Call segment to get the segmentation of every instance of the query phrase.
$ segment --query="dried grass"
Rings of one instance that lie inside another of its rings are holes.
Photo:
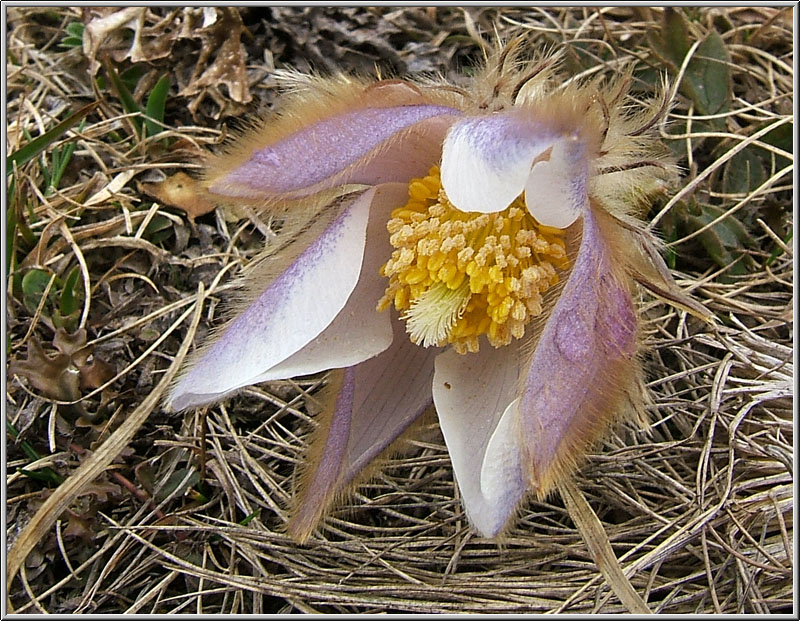
[[[26,551],[7,595],[17,612],[148,613],[444,613],[624,612],[626,608],[605,582],[562,500],[530,504],[501,545],[472,534],[459,504],[446,449],[433,424],[410,457],[395,461],[333,516],[306,546],[298,546],[283,533],[293,473],[313,421],[305,410],[325,378],[262,385],[205,412],[170,415],[156,409],[101,477],[65,504],[66,512],[36,517],[51,524]],[[710,331],[657,302],[646,307],[649,356],[646,368],[655,399],[647,432],[621,426],[581,469],[575,484],[597,515],[624,574],[650,610],[671,613],[772,613],[793,611],[794,438],[793,433],[793,252],[775,223],[792,227],[792,170],[776,161],[765,182],[747,195],[716,196],[728,217],[746,206],[760,209],[753,256],[761,267],[736,279],[701,257],[684,256],[682,282],[722,320]],[[185,98],[167,112],[168,136],[181,141],[182,151],[162,152],[156,140],[129,142],[133,121],[110,95],[100,108],[102,117],[66,135],[77,138],[76,164],[55,194],[42,194],[40,162],[33,160],[16,171],[15,197],[35,213],[34,233],[44,239],[19,269],[40,265],[58,273],[79,264],[84,295],[78,324],[88,329],[95,354],[116,367],[115,377],[82,397],[92,412],[105,403],[110,415],[90,423],[43,398],[17,378],[7,383],[8,417],[24,439],[51,453],[33,463],[8,439],[6,529],[13,554],[20,552],[19,533],[54,492],[17,471],[52,468],[69,477],[154,392],[188,332],[181,319],[197,298],[197,283],[206,283],[205,310],[197,338],[218,321],[229,292],[227,279],[258,252],[272,224],[207,217],[195,224],[140,194],[135,183],[186,165],[192,154],[218,140],[219,92],[207,105],[193,102],[198,121],[187,116]],[[658,16],[619,6],[611,9],[342,9],[320,15],[341,32],[346,22],[361,29],[396,27],[417,41],[395,56],[410,65],[415,59],[451,72],[478,48],[471,34],[523,26],[535,40],[583,42],[588,53],[611,49],[608,67],[631,56],[647,59],[643,36]],[[696,9],[698,24],[726,19],[734,26],[725,33],[740,90],[727,117],[728,151],[707,153],[707,131],[670,137],[685,144],[687,182],[655,217],[654,225],[683,197],[708,193],[724,162],[763,134],[764,123],[792,123],[792,15],[773,9]],[[26,142],[21,131],[44,132],[70,103],[95,97],[80,52],[57,49],[65,24],[78,18],[77,9],[8,9],[7,146],[10,153]],[[33,313],[8,296],[9,359],[20,358],[31,340],[53,338],[41,306]],[[303,22],[297,9],[275,9],[287,30]],[[270,101],[269,82],[258,83],[264,72],[254,69],[251,90]],[[162,241],[150,242],[148,225],[156,221],[171,233]],[[698,252],[689,235],[670,245],[680,253]],[[694,118],[680,97],[672,119]],[[182,64],[198,50],[174,49]],[[439,20],[439,33],[424,28],[431,15]],[[333,34],[309,34],[310,47]],[[770,265],[765,260],[774,247],[783,249]]]

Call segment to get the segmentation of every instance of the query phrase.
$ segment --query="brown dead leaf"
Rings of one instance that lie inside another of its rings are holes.
[[[152,26],[146,27],[147,21],[155,21],[155,16],[145,7],[129,7],[108,13],[108,9],[97,8],[92,11],[94,17],[90,18],[84,30],[83,53],[89,58],[91,75],[96,74],[102,64],[96,59],[100,52],[107,52],[117,63],[129,58],[133,62],[146,62],[165,57],[170,54],[174,42],[178,34],[175,25],[174,12],[159,20]],[[122,30],[133,30],[132,37],[126,37]]]
[[[116,372],[113,366],[106,362],[97,358],[93,358],[89,363],[80,368],[80,388],[87,390],[92,390],[100,387],[113,378]]]
[[[52,343],[59,353],[51,354],[46,353],[39,341],[33,338],[29,341],[26,360],[11,360],[9,367],[9,374],[15,374],[26,378],[34,388],[49,398],[60,401],[77,401],[81,396],[80,390],[84,388],[95,389],[113,377],[115,372],[112,366],[104,361],[92,357],[93,347],[86,343],[87,335],[85,329],[81,329],[72,334],[68,333],[63,327],[55,332]]]
[[[85,329],[80,329],[72,334],[68,333],[65,329],[61,328],[55,334],[53,338],[53,344],[61,353],[70,357],[72,363],[77,367],[83,366],[91,352],[91,348],[86,345],[87,334]]]
[[[240,37],[247,32],[237,8],[217,7],[213,21],[206,15],[203,27],[191,33],[192,38],[200,37],[202,47],[192,75],[188,83],[179,94],[183,96],[197,96],[188,108],[194,112],[207,94],[219,103],[224,100],[219,89],[221,84],[227,86],[229,99],[238,104],[244,104],[253,100],[249,88],[246,69],[247,56]]]
[[[101,477],[85,488],[76,498],[74,504],[61,516],[67,518],[67,525],[62,532],[65,538],[75,537],[82,539],[87,543],[95,539],[101,531],[98,525],[96,516],[100,506],[112,502],[118,501],[123,495],[122,487]]]
[[[208,95],[219,107],[219,116],[237,114],[252,100],[247,75],[247,54],[241,42],[241,34],[249,34],[243,23],[237,8],[221,7],[188,7],[174,10],[160,17],[157,11],[146,7],[130,7],[123,9],[94,7],[85,11],[86,22],[83,51],[89,62],[89,70],[92,75],[97,73],[105,56],[119,63],[127,59],[134,63],[149,62],[169,56],[174,50],[174,44],[179,39],[200,40],[201,48],[191,72],[191,76],[181,90],[179,95],[193,98],[188,107],[193,116]],[[152,71],[147,79],[141,79],[143,84],[156,78]]]
[[[90,63],[90,72],[93,76],[101,68],[101,63],[96,59],[102,45],[110,35],[115,34],[123,28],[132,28],[134,32],[132,47],[139,38],[138,34],[142,25],[146,7],[129,7],[106,14],[102,14],[90,20],[85,26],[83,40],[83,51]],[[104,13],[103,9],[99,10]]]
[[[53,355],[48,355],[36,339],[31,339],[28,345],[27,356],[26,360],[12,360],[9,366],[9,375],[15,374],[26,378],[34,388],[49,398],[61,401],[73,401],[79,398],[79,372],[71,363],[70,357],[62,353]]]
[[[62,532],[63,536],[67,538],[79,538],[88,543],[95,535],[93,525],[93,519],[82,516],[74,512],[70,511],[66,513],[67,517],[67,525]]]
[[[141,190],[164,204],[179,208],[186,213],[191,222],[197,217],[213,211],[216,205],[206,197],[203,189],[198,181],[185,173],[179,172],[158,183],[146,183],[140,184]]]
[[[115,499],[123,495],[123,490],[121,486],[106,480],[98,479],[81,492],[80,497],[94,496],[98,503],[106,503]]]

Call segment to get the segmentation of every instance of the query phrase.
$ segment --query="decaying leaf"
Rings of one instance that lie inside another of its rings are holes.
[[[109,363],[92,357],[93,346],[86,344],[86,329],[81,329],[71,334],[61,328],[55,332],[52,343],[59,353],[48,354],[37,339],[30,339],[26,360],[12,360],[9,366],[9,374],[15,374],[26,378],[34,388],[49,398],[60,401],[77,401],[81,396],[81,389],[93,389],[102,385],[113,377],[114,369]]]
[[[240,41],[242,34],[246,32],[237,8],[217,7],[188,7],[173,11],[162,18],[147,7],[130,7],[123,9],[96,8],[89,9],[84,32],[83,51],[89,61],[91,75],[96,74],[102,65],[100,58],[106,55],[118,63],[129,59],[132,63],[149,62],[169,56],[174,50],[175,42],[180,39],[200,40],[202,47],[189,79],[179,95],[196,98],[188,105],[193,114],[208,94],[220,107],[220,114],[230,114],[239,110],[236,104],[247,104],[252,98],[248,84],[246,69],[246,53]],[[227,94],[223,96],[220,85],[226,86]]]
[[[58,330],[54,336],[53,340],[53,344],[61,353],[70,357],[73,364],[79,367],[84,365],[90,354],[92,348],[86,345],[86,331],[81,329],[72,334],[68,333],[64,330]]]
[[[9,375],[19,375],[25,377],[35,389],[49,398],[61,401],[73,401],[79,398],[79,376],[77,368],[72,365],[70,357],[62,353],[51,355],[47,354],[37,340],[33,338],[29,342],[26,360],[12,360],[9,367]]]
[[[102,64],[97,60],[98,52],[107,51],[115,61],[120,62],[128,58],[133,62],[147,62],[169,55],[177,33],[170,30],[174,21],[170,16],[159,20],[151,27],[146,26],[147,18],[151,16],[146,7],[130,7],[123,9],[93,8],[94,17],[90,18],[84,30],[83,51],[90,61],[90,72],[95,75]],[[132,37],[127,37],[120,31],[124,29],[133,31]]]
[[[66,518],[66,526],[61,533],[66,538],[73,537],[81,538],[84,542],[89,543],[102,533],[102,528],[98,526],[97,514],[103,504],[116,503],[124,496],[122,487],[101,477],[86,487],[76,498],[72,506],[63,514],[62,519]]]
[[[158,183],[147,183],[141,184],[141,189],[148,194],[164,204],[181,209],[186,213],[190,221],[194,221],[195,217],[201,216],[214,210],[216,204],[209,200],[198,181],[184,172],[179,172]]]
[[[92,525],[93,518],[86,517],[72,512],[67,512],[67,524],[62,533],[64,537],[80,538],[87,542],[92,539],[94,532]]]
[[[92,390],[100,387],[112,378],[115,373],[113,366],[103,360],[94,357],[91,361],[80,368],[80,385],[81,389]]]
[[[226,100],[219,90],[220,85],[227,87],[229,99],[240,104],[249,103],[252,98],[248,85],[246,69],[246,53],[240,39],[246,29],[236,8],[217,8],[215,21],[196,31],[193,36],[200,36],[202,48],[189,82],[179,93],[183,96],[199,96],[188,106],[193,115],[207,93],[221,106],[223,112],[227,112]],[[208,63],[213,54],[214,60]]]

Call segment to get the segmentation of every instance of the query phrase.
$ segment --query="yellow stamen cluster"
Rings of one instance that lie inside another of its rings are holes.
[[[503,212],[487,214],[461,212],[450,203],[441,186],[439,167],[432,167],[426,177],[412,180],[409,186],[409,200],[404,206],[394,210],[387,227],[394,250],[390,260],[381,268],[381,273],[390,279],[387,289],[377,308],[382,311],[393,304],[406,321],[407,329],[414,343],[441,346],[450,342],[459,353],[479,351],[479,335],[486,334],[491,345],[499,347],[523,336],[525,325],[542,312],[542,293],[560,280],[555,270],[567,267],[568,263],[564,240],[559,236],[563,231],[538,224],[528,211],[521,195]]]

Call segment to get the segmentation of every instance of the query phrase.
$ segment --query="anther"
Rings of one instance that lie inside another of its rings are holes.
[[[522,197],[517,198],[505,211],[491,214],[462,213],[451,204],[441,187],[438,167],[433,167],[427,176],[410,181],[408,203],[394,210],[387,226],[394,252],[380,272],[389,279],[386,293],[377,306],[382,310],[393,304],[401,313],[412,340],[425,346],[451,344],[458,353],[478,352],[480,336],[485,336],[491,345],[499,347],[523,337],[526,325],[542,311],[542,292],[559,281],[555,267],[566,268],[568,263],[561,230],[539,225],[531,216]]]

